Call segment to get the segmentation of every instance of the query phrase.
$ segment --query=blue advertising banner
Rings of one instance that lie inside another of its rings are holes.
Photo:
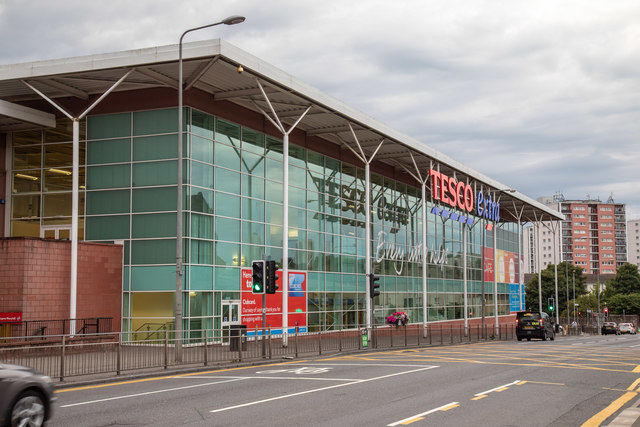
[[[514,284],[509,284],[510,306],[510,312],[524,311],[524,285]],[[522,302],[520,299],[520,291],[522,291]]]

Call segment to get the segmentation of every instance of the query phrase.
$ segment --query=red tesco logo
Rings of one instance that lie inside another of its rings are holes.
[[[432,192],[433,198],[448,204],[453,207],[461,209],[471,213],[474,205],[474,198],[471,186],[446,175],[435,170],[431,169],[428,174],[433,178]]]

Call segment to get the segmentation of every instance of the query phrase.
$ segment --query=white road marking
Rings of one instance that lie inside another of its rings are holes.
[[[432,369],[439,366],[430,366],[418,369],[397,373],[361,380],[314,389],[304,391],[270,398],[222,408],[209,411],[214,413],[241,408],[254,405],[298,396],[347,386],[378,380],[395,376],[407,374]]]
[[[499,390],[509,386],[514,385],[520,382],[522,380],[516,380],[514,382],[500,386],[494,388],[483,392],[477,393],[474,396],[486,395],[497,390]]]
[[[120,396],[113,397],[84,402],[72,403],[74,404],[61,405],[60,408],[70,407],[98,403],[141,396],[168,392],[206,386],[220,384],[224,383],[238,381],[246,379],[244,378],[235,378],[222,381],[217,381],[208,383],[192,385],[188,386],[157,390],[153,391]]]

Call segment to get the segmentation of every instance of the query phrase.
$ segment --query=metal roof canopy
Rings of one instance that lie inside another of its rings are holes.
[[[252,55],[220,39],[183,44],[183,70],[185,90],[195,88],[211,94],[216,100],[227,100],[257,113],[270,110],[257,82],[263,85],[273,108],[282,122],[291,125],[311,105],[311,109],[296,127],[310,136],[314,135],[346,148],[349,144],[353,150],[359,150],[349,128],[350,123],[366,156],[371,157],[383,139],[384,142],[377,152],[374,161],[386,164],[403,175],[414,170],[414,160],[423,180],[431,166],[439,165],[440,171],[459,180],[474,181],[486,190],[500,196],[501,215],[503,219],[516,222],[562,220],[564,215],[516,191],[506,192],[508,187],[480,173],[412,138],[397,131],[352,108]],[[91,96],[100,96],[130,70],[135,70],[114,90],[118,92],[161,87],[178,88],[178,44],[136,50],[63,59],[0,66],[0,98],[13,103],[26,102],[42,98],[25,84],[25,81],[52,99],[70,97],[88,101]],[[31,124],[24,116],[5,121],[0,110],[0,132],[14,131]],[[237,69],[240,65],[244,68],[241,74]]]

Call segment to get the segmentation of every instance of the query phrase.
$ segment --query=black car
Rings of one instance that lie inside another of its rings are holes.
[[[52,383],[50,378],[30,368],[16,365],[0,364],[0,426],[41,426],[51,417],[55,400]]]
[[[533,338],[539,338],[545,341],[548,337],[551,341],[555,339],[555,333],[551,319],[547,313],[541,312],[524,311],[516,313],[516,335],[519,342],[525,337],[529,342]]]
[[[620,331],[616,322],[604,322],[601,328],[601,331],[602,335],[613,334],[619,335]]]

